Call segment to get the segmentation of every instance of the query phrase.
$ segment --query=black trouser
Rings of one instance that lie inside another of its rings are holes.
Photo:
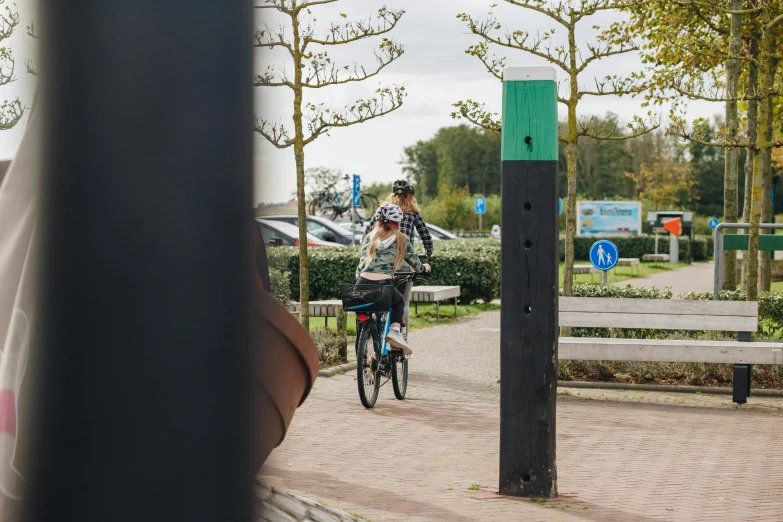
[[[391,323],[402,323],[405,306],[405,301],[401,293],[394,287],[392,298],[391,310],[390,315]],[[381,285],[393,285],[393,279],[379,280],[372,280],[361,277],[359,277],[356,283],[364,285],[368,284]]]

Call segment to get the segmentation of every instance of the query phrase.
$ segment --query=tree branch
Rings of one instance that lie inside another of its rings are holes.
[[[326,46],[342,45],[354,42],[371,37],[385,34],[391,31],[395,28],[405,12],[404,10],[390,10],[383,6],[378,12],[377,17],[380,23],[376,26],[373,26],[371,19],[343,23],[333,22],[325,38],[321,39],[313,38],[310,36],[305,37],[303,50],[311,43]]]
[[[279,149],[284,149],[293,145],[294,140],[290,138],[288,132],[282,124],[276,123],[271,123],[264,119],[255,118],[255,123],[254,130],[267,140],[272,145]]]
[[[400,108],[406,95],[406,90],[404,86],[394,86],[392,87],[381,87],[377,89],[373,98],[359,100],[352,104],[345,107],[342,112],[335,112],[323,108],[323,104],[308,104],[307,109],[312,113],[306,116],[308,130],[311,134],[303,140],[303,144],[307,145],[323,134],[328,134],[331,129],[348,127],[386,115]]]
[[[504,0],[509,4],[528,9],[543,14],[567,28],[570,28],[570,21],[566,20],[566,6],[562,3],[558,4],[553,7],[547,7],[548,2],[541,0]]]
[[[21,120],[24,114],[25,110],[18,98],[11,101],[6,100],[0,107],[0,131],[11,129]]]
[[[314,54],[310,53],[303,58],[309,59],[309,69],[302,80],[302,87],[316,89],[331,86],[363,81],[377,75],[385,68],[404,54],[404,47],[390,39],[384,38],[379,46],[379,50],[374,53],[377,63],[374,70],[367,72],[364,68],[354,64],[352,68],[347,66],[338,69],[326,52]],[[341,79],[340,72],[348,70],[348,77]]]
[[[460,101],[452,105],[458,110],[450,114],[453,119],[464,119],[472,123],[477,126],[494,133],[501,131],[501,125],[498,114],[487,111],[485,104],[470,100],[464,101]]]

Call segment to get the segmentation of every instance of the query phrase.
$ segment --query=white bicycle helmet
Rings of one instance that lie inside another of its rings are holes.
[[[392,204],[386,204],[380,207],[380,213],[381,221],[385,224],[391,222],[398,224],[402,221],[404,215],[400,207],[396,205]]]

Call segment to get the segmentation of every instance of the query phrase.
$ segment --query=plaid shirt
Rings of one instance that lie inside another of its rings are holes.
[[[402,222],[400,224],[400,231],[408,237],[412,246],[414,243],[415,235],[414,230],[418,230],[418,232],[423,244],[425,252],[428,258],[432,257],[433,243],[425,222],[418,212],[404,214]],[[373,217],[365,230],[365,236],[371,231],[374,226],[380,219],[380,208]]]

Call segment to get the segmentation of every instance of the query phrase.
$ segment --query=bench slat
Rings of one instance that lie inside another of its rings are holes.
[[[758,303],[742,301],[705,301],[683,300],[647,299],[560,297],[559,302],[559,312],[587,312],[601,314],[625,313],[630,314],[695,315],[708,315],[730,317],[753,317],[758,315]]]
[[[673,362],[747,364],[783,364],[783,343],[720,341],[672,340],[610,339],[560,337],[557,357],[561,360],[644,361],[649,362]]]
[[[668,315],[656,314],[618,313],[568,312],[560,312],[559,317],[559,325],[574,327],[615,328],[686,330],[754,332],[758,329],[758,320],[754,317],[745,317],[737,316],[729,318],[723,316],[701,315]]]
[[[419,286],[412,288],[411,297],[411,302],[432,302],[455,298],[460,296],[460,286]]]

